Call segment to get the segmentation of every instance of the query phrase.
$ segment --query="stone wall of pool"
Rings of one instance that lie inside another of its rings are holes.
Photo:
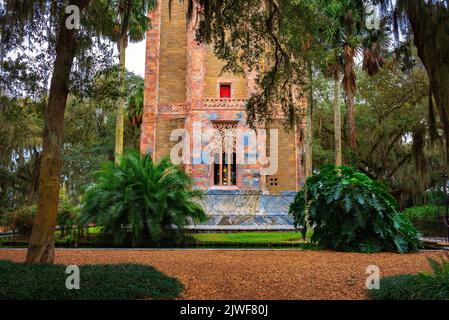
[[[208,216],[208,222],[201,224],[191,224],[186,228],[195,231],[221,231],[280,230],[294,230],[293,217],[288,214],[289,206],[294,199],[296,192],[292,191],[283,192],[277,195],[264,194],[259,191],[219,190],[209,190],[205,192],[205,197],[200,202]]]

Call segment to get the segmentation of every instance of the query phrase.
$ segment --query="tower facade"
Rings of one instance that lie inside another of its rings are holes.
[[[186,25],[186,4],[174,1],[169,15],[168,1],[160,1],[157,9],[150,13],[152,29],[147,32],[144,109],[141,137],[141,152],[152,156],[156,161],[168,156],[175,163],[180,164],[192,178],[195,187],[204,190],[206,195],[202,203],[210,219],[205,225],[191,225],[192,229],[230,230],[237,229],[293,229],[293,220],[288,214],[288,208],[296,193],[304,183],[303,168],[302,127],[287,131],[283,126],[284,115],[279,113],[268,128],[250,129],[246,122],[245,105],[247,100],[257,89],[254,72],[247,72],[243,77],[222,71],[224,63],[215,56],[210,46],[195,41],[195,20]]]

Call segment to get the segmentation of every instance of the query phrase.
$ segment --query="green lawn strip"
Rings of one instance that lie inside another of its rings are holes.
[[[234,244],[258,244],[262,245],[271,244],[298,244],[303,242],[301,233],[291,231],[293,232],[247,232],[225,233],[211,233],[193,234],[191,235],[197,242],[201,244],[220,243],[227,244],[225,243]],[[310,238],[310,233],[308,233],[308,238]]]
[[[274,248],[278,247],[311,248],[316,248],[309,243],[307,243],[310,239],[312,232],[307,233],[306,243],[304,243],[301,233],[292,231],[287,232],[245,232],[188,234],[184,241],[179,242],[171,241],[164,241],[139,245],[139,247],[158,248],[170,247],[189,248],[215,248],[219,247],[228,248]],[[76,242],[72,239],[68,238],[63,240],[58,239],[55,244],[59,248],[64,248],[78,247],[82,248],[97,247],[109,247],[124,248],[131,247],[131,243],[115,244],[112,237],[106,237],[102,236],[93,238],[88,240],[84,239]],[[9,239],[0,239],[0,247],[27,247],[27,241],[23,240]]]
[[[73,234],[77,232],[83,232],[84,234],[88,234],[92,236],[95,235],[101,234],[102,233],[104,229],[103,227],[95,226],[88,226],[90,227],[82,228],[67,228],[65,232],[67,233],[65,234]],[[58,229],[54,231],[56,236],[60,236],[61,234],[61,228]]]
[[[181,282],[175,278],[170,277],[150,266],[135,264],[91,265],[80,266],[80,289],[67,289],[65,284],[67,277],[71,274],[65,274],[66,266],[49,264],[26,264],[0,260],[0,300],[65,300],[69,299],[80,300],[99,300],[110,299],[114,300],[145,299],[174,299],[184,290]]]

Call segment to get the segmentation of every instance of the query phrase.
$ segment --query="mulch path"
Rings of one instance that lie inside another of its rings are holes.
[[[437,252],[424,252],[404,255],[389,253],[373,254],[341,253],[326,251],[277,250],[135,250],[76,250],[58,249],[56,253],[56,263],[67,264],[130,263],[139,263],[151,265],[167,274],[179,278],[187,288],[183,299],[327,299],[367,299],[365,286],[367,265],[378,265],[382,276],[417,272],[429,269],[426,257],[438,257],[444,254]],[[0,253],[0,259],[24,261],[27,251],[2,249]]]

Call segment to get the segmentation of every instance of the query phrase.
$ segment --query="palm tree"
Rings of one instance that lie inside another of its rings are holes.
[[[125,96],[125,72],[126,50],[129,42],[138,42],[144,39],[146,32],[150,26],[150,20],[147,15],[149,11],[154,10],[157,6],[157,0],[108,0],[111,10],[113,10],[115,18],[115,32],[118,50],[121,70],[120,77],[122,96],[118,104],[116,127],[116,139],[115,146],[116,162],[117,164],[123,152],[124,120],[124,110],[125,102],[123,97]]]
[[[383,63],[383,57],[385,49],[389,44],[385,28],[382,27],[378,30],[365,30],[363,21],[364,5],[362,1],[340,0],[321,0],[325,17],[323,32],[329,53],[331,69],[337,69],[341,70],[343,76],[342,81],[342,85],[345,96],[345,102],[347,107],[348,125],[348,145],[351,150],[355,151],[357,147],[357,139],[355,118],[354,101],[356,90],[355,57],[359,53],[363,52],[363,68],[369,75],[373,75],[378,72]],[[338,78],[334,72],[332,74],[333,79]],[[335,115],[336,122],[338,116]]]
[[[355,64],[354,59],[361,44],[361,35],[363,31],[361,23],[363,14],[363,3],[349,0],[333,1],[335,0],[323,0],[321,4],[324,9],[324,13],[326,28],[323,33],[328,47],[330,49],[332,69],[338,69],[342,71],[343,75],[342,84],[345,95],[346,107],[347,105],[349,146],[351,150],[355,151],[357,146],[356,130],[354,108],[354,99],[356,88]]]
[[[138,244],[146,237],[157,240],[167,232],[174,231],[181,231],[183,226],[191,220],[195,222],[203,222],[206,218],[204,211],[196,200],[202,198],[202,192],[198,190],[192,190],[192,182],[188,175],[179,167],[172,164],[166,158],[157,163],[153,162],[149,155],[141,156],[138,151],[129,151],[122,156],[118,165],[111,162],[104,164],[102,169],[95,174],[96,182],[88,188],[83,200],[84,217],[82,219],[83,223],[93,222],[105,227],[105,232],[112,232],[115,236],[117,242],[122,242],[127,232],[126,226],[130,227],[134,244]],[[176,229],[171,228],[176,225]]]
[[[333,103],[334,123],[334,138],[335,148],[334,146],[335,152],[335,166],[342,166],[342,151],[341,128],[341,119],[340,96],[340,77],[337,71],[334,75],[334,99]]]

